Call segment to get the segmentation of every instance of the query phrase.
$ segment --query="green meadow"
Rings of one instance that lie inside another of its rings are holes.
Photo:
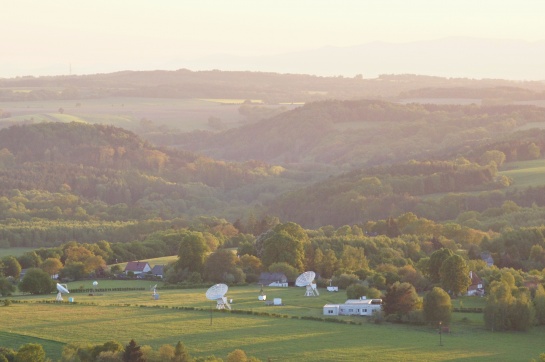
[[[74,303],[65,302],[53,303],[56,295],[40,296],[15,296],[10,306],[0,308],[0,337],[4,346],[16,348],[27,342],[42,343],[53,360],[59,359],[65,343],[102,343],[113,339],[125,344],[133,338],[141,345],[149,345],[156,348],[164,344],[176,344],[181,339],[194,357],[213,355],[224,358],[232,350],[240,348],[262,360],[283,361],[359,361],[363,360],[384,361],[529,361],[545,351],[544,339],[545,327],[536,327],[525,333],[496,333],[485,330],[480,313],[454,313],[450,332],[439,335],[434,328],[427,326],[402,325],[386,323],[374,324],[363,317],[338,317],[337,320],[354,323],[334,323],[322,318],[322,306],[327,303],[343,302],[346,298],[345,292],[329,293],[322,289],[319,297],[305,297],[303,288],[263,288],[268,300],[282,298],[283,306],[268,306],[258,298],[260,286],[231,287],[226,296],[231,299],[233,312],[215,310],[215,302],[205,299],[205,289],[158,289],[159,299],[154,299],[146,281],[138,281],[146,290],[138,291],[96,293],[93,297],[86,293],[71,293]],[[463,306],[480,306],[485,301],[481,298],[463,298]],[[112,281],[111,287],[130,285],[120,281]],[[72,290],[77,289],[79,281],[68,285]],[[99,287],[105,285],[107,281],[99,281]],[[453,305],[457,307],[461,300],[455,300]],[[304,319],[313,317],[320,320]],[[439,346],[440,336],[443,346]]]
[[[522,161],[509,163],[504,165],[504,170],[498,173],[504,175],[512,179],[514,183],[509,187],[519,188],[519,189],[532,186],[540,186],[545,184],[545,159],[536,159],[538,160]]]
[[[0,258],[2,258],[6,256],[11,256],[18,257],[22,255],[27,252],[35,250],[33,249],[35,248],[19,247],[13,247],[11,248],[0,248]]]

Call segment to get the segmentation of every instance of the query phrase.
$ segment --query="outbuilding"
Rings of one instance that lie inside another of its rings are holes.
[[[371,316],[375,312],[381,310],[382,303],[382,299],[366,299],[363,296],[362,299],[348,299],[345,303],[341,304],[326,304],[323,308],[323,314],[331,316],[346,315],[350,315]]]

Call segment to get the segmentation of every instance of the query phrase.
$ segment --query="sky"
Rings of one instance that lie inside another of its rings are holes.
[[[543,23],[545,0],[455,0],[311,0],[118,0],[50,0],[18,0],[3,2],[0,11],[1,52],[0,57],[0,78],[30,75],[91,74],[124,70],[172,69],[186,68],[186,63],[198,68],[198,60],[213,56],[261,57],[317,49],[328,46],[347,47],[374,42],[407,43],[454,37],[521,40],[527,42],[545,41],[545,27]],[[268,72],[276,69],[261,69]]]

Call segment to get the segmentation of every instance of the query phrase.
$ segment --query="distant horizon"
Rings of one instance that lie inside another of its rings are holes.
[[[456,74],[456,70],[450,68],[451,74],[445,74],[422,70],[418,72],[405,71],[399,66],[408,63],[408,59],[404,59],[397,65],[377,71],[373,74],[367,74],[364,67],[358,71],[350,67],[345,67],[346,72],[338,71],[315,71],[311,72],[293,71],[297,62],[286,60],[307,54],[327,52],[319,57],[336,56],[335,52],[348,52],[368,47],[387,47],[391,50],[400,47],[406,52],[411,46],[420,47],[418,46],[446,43],[456,41],[467,43],[492,44],[502,45],[509,44],[520,48],[521,44],[536,46],[544,50],[543,59],[545,63],[545,40],[528,41],[512,39],[490,39],[462,36],[451,36],[425,41],[395,42],[387,41],[376,41],[348,46],[324,46],[319,48],[296,52],[287,52],[258,57],[246,56],[238,56],[231,54],[213,54],[209,56],[195,59],[183,60],[166,60],[158,64],[137,64],[129,68],[119,68],[115,65],[84,65],[81,72],[78,64],[69,63],[65,65],[59,64],[39,67],[24,73],[5,76],[0,74],[0,79],[12,79],[30,77],[80,76],[113,73],[127,71],[174,71],[182,69],[187,69],[191,71],[210,71],[214,70],[227,71],[244,71],[287,74],[301,74],[328,77],[342,76],[350,78],[359,75],[366,79],[375,79],[381,75],[392,74],[396,75],[409,74],[447,78],[492,79],[499,79],[511,81],[545,81],[545,72],[539,76],[532,78],[495,75],[463,74]],[[284,63],[290,63],[292,70],[285,66],[260,66],[259,63],[272,63],[285,56]],[[308,69],[313,69],[306,59],[301,61]],[[6,66],[0,70],[6,72]],[[221,66],[223,59],[226,66]],[[538,59],[536,63],[543,64]],[[343,56],[339,54],[337,58]]]
[[[3,35],[3,53],[0,59],[0,77],[59,75],[108,73],[123,70],[173,70],[183,68],[198,70],[208,69],[241,70],[351,77],[359,73],[370,79],[380,74],[415,73],[442,77],[497,78],[515,80],[545,80],[544,60],[545,29],[542,18],[545,11],[545,2],[538,0],[471,1],[441,2],[426,0],[345,0],[338,2],[327,0],[263,0],[259,1],[237,0],[222,2],[211,0],[189,1],[164,0],[154,3],[144,0],[134,0],[129,3],[113,0],[96,0],[91,3],[68,0],[57,0],[53,3],[36,0],[21,0],[4,4],[0,13],[0,31]],[[474,55],[463,49],[442,48],[437,52],[425,46],[413,51],[415,45],[433,43],[439,39],[488,39],[487,46],[473,48]],[[389,45],[388,49],[372,52],[378,45]],[[354,48],[367,47],[358,54],[351,53]],[[513,45],[499,48],[498,43]]]

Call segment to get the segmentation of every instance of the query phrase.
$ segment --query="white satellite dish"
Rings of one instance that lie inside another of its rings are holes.
[[[62,294],[68,294],[69,292],[68,288],[66,284],[61,284],[57,283],[56,286],[58,293],[56,299],[56,301],[63,301]]]
[[[206,293],[206,299],[213,300],[217,301],[216,309],[224,309],[226,308],[230,310],[231,308],[230,304],[229,304],[225,295],[227,293],[228,287],[226,284],[216,284],[209,288]]]
[[[315,283],[313,283],[315,276],[315,272],[311,271],[307,271],[303,273],[296,279],[295,283],[297,287],[305,287],[306,289],[305,296],[318,296],[319,294]]]

